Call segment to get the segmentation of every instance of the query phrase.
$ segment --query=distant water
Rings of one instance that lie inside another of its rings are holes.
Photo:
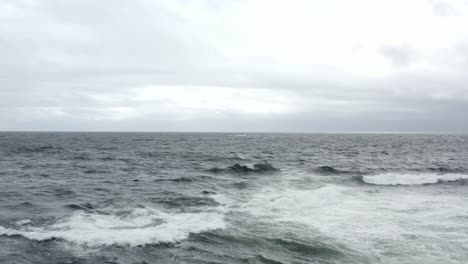
[[[0,133],[0,263],[317,263],[410,263],[433,264],[468,263],[468,135],[286,134],[109,133]]]

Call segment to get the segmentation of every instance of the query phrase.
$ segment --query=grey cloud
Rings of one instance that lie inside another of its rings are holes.
[[[0,28],[2,35],[1,39],[3,63],[1,65],[4,74],[17,77],[19,72],[32,79],[44,77],[48,80],[56,78],[92,78],[126,74],[143,73],[169,74],[198,66],[202,62],[209,62],[212,57],[216,57],[216,49],[204,44],[204,40],[195,34],[197,30],[188,21],[173,15],[162,6],[157,6],[150,1],[139,1],[137,5],[124,1],[113,1],[111,5],[104,1],[98,3],[91,1],[70,1],[66,3],[58,1],[44,1],[40,3],[28,2],[15,8],[10,15],[3,18]]]
[[[457,11],[449,2],[441,0],[428,0],[428,1],[431,5],[433,9],[434,13],[440,16],[448,16],[460,14]]]
[[[396,45],[384,43],[376,52],[391,62],[398,71],[384,76],[363,77],[338,67],[315,64],[288,63],[254,54],[247,47],[246,43],[256,43],[240,29],[231,29],[219,14],[232,3],[217,1],[176,2],[166,1],[19,1],[0,2],[0,126],[0,130],[76,130],[211,131],[309,131],[313,132],[342,131],[468,131],[468,125],[464,118],[467,113],[468,78],[455,67],[449,69],[450,74],[403,71],[419,59],[418,48],[406,44]],[[134,99],[140,87],[160,85],[179,86],[195,89],[202,86],[229,87],[237,89],[256,88],[268,90],[273,94],[286,97],[293,95],[301,100],[294,101],[300,110],[292,113],[257,115],[241,113],[211,113],[185,120],[151,110],[172,103],[156,97],[143,102]],[[112,117],[113,111],[121,108],[138,113],[122,119]],[[453,53],[466,58],[466,49],[461,45]],[[230,51],[243,56],[230,56]],[[448,55],[445,60],[454,61]]]
[[[399,44],[401,45],[390,45],[382,47],[380,51],[383,56],[390,60],[393,65],[399,67],[401,67],[408,66],[414,58],[415,56],[414,52],[408,45],[404,44]]]

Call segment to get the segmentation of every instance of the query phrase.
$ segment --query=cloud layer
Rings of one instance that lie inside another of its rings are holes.
[[[376,132],[468,132],[468,76],[466,72],[468,65],[468,2],[464,0],[443,1],[431,0],[385,0],[329,1],[318,3],[314,1],[148,1],[99,1],[81,0],[61,1],[1,0],[0,8],[0,130],[195,131]]]

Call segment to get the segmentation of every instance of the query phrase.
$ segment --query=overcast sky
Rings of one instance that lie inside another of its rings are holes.
[[[256,1],[108,0],[0,0],[0,130],[135,131],[241,131],[304,132],[468,132],[468,0],[398,0]]]

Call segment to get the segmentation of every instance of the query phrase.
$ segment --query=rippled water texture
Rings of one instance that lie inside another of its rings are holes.
[[[468,263],[468,135],[288,134],[130,133],[0,133],[0,263],[311,263]]]

